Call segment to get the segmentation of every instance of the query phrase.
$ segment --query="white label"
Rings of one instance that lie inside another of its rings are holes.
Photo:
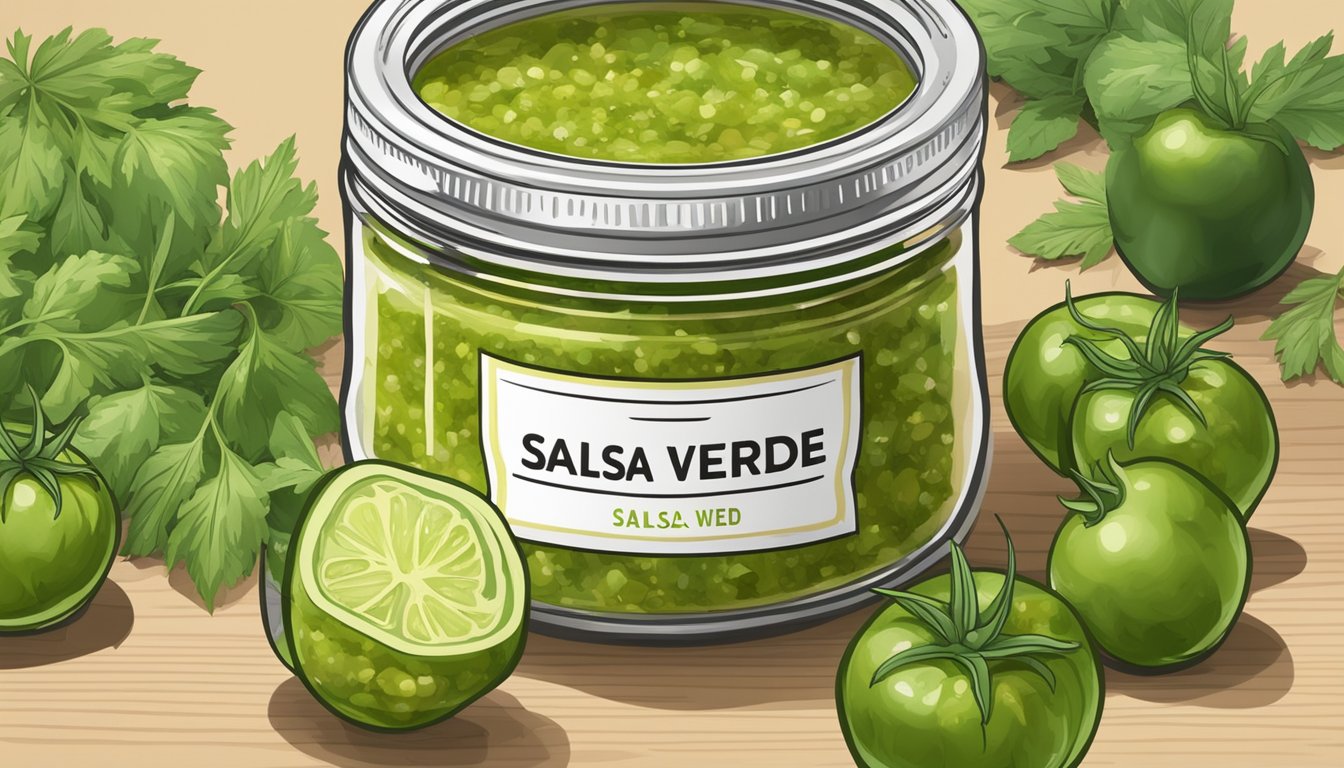
[[[539,543],[606,552],[679,555],[757,551],[796,546],[854,533],[857,529],[852,474],[860,442],[860,357],[855,357],[799,371],[749,377],[695,381],[659,381],[596,378],[542,370],[481,353],[482,440],[492,497],[520,538]]]

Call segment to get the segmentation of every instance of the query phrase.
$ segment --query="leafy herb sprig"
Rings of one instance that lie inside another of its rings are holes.
[[[74,444],[100,469],[131,520],[125,555],[164,554],[169,566],[183,562],[209,607],[220,588],[252,572],[262,542],[287,535],[300,478],[291,462],[313,465],[312,438],[337,428],[337,404],[306,350],[339,333],[342,276],[338,258],[313,217],[316,189],[297,180],[294,139],[284,140],[272,155],[230,175],[224,156],[231,127],[211,111],[185,102],[199,71],[156,49],[154,40],[130,39],[117,44],[101,29],[76,34],[68,29],[40,43],[19,31],[0,58],[0,417],[18,417],[15,393],[29,385],[41,390],[45,412],[62,421],[87,399],[88,415],[74,433]],[[218,204],[223,187],[228,209]]]
[[[1030,99],[1009,132],[1010,161],[1032,159],[1053,150],[1076,131],[1080,115],[1096,126],[1112,147],[1129,141],[1162,112],[1191,102],[1229,129],[1242,129],[1249,123],[1279,122],[1301,141],[1330,152],[1344,145],[1344,55],[1330,56],[1334,34],[1322,35],[1289,59],[1283,41],[1273,46],[1246,72],[1247,38],[1231,39],[1232,0],[1085,0],[1078,4],[1036,0],[975,0],[966,6],[985,36],[992,72],[1029,97],[1051,83],[1047,91],[1057,93],[1066,85],[1038,69],[1064,57],[1077,77],[1067,85],[1071,98],[1084,104],[1070,121],[1061,114],[1055,129],[1062,141],[1044,140],[1050,134],[1032,126]],[[1101,175],[1061,164],[1056,169],[1066,190],[1087,204],[1063,201],[1009,241],[1021,253],[1050,261],[1081,256],[1083,270],[1100,264],[1111,250],[1098,244],[1112,239],[1104,196],[1078,191],[1104,185]],[[1064,50],[1044,42],[1041,50],[1032,50],[1030,40],[1075,39],[1087,42]],[[1028,121],[1019,132],[1017,122]]]
[[[1337,310],[1344,298],[1344,269],[1338,273],[1304,280],[1282,299],[1282,304],[1290,308],[1271,322],[1262,338],[1276,340],[1275,350],[1281,365],[1282,377],[1285,381],[1313,373],[1320,367],[1335,383],[1344,384],[1344,352],[1336,331]]]
[[[1127,357],[1112,355],[1102,349],[1094,339],[1074,334],[1064,341],[1076,347],[1088,362],[1105,375],[1083,387],[1083,393],[1111,389],[1136,391],[1128,421],[1127,442],[1133,448],[1139,422],[1158,394],[1164,393],[1172,397],[1206,426],[1205,415],[1182,386],[1192,367],[1203,361],[1228,358],[1228,353],[1204,349],[1203,345],[1232,328],[1234,321],[1230,316],[1218,325],[1181,339],[1178,312],[1178,290],[1155,311],[1144,342],[1140,343],[1125,331],[1096,323],[1078,311],[1066,283],[1066,305],[1073,320],[1081,326],[1121,344],[1127,352]]]
[[[1016,574],[1015,552],[1011,537],[1001,519],[996,518],[1003,529],[1007,545],[1007,567],[1000,590],[984,610],[980,609],[975,577],[960,546],[952,541],[949,599],[944,601],[912,592],[883,589],[873,591],[888,597],[922,623],[936,636],[938,642],[909,648],[889,657],[875,670],[870,685],[877,685],[903,667],[938,660],[953,662],[966,674],[981,715],[982,726],[989,722],[993,703],[991,662],[1009,660],[1023,665],[1042,677],[1053,691],[1056,683],[1055,675],[1040,657],[1079,650],[1079,643],[1036,634],[1010,634],[1005,631],[1012,608]]]
[[[1246,72],[1247,39],[1231,39],[1232,0],[962,0],[985,43],[990,74],[1018,91],[1027,100],[1008,132],[1010,162],[1029,160],[1045,155],[1076,135],[1081,120],[1094,124],[1113,145],[1144,126],[1154,115],[1193,100],[1230,127],[1275,119],[1299,139],[1328,152],[1344,145],[1344,55],[1330,56],[1334,34],[1322,35],[1289,59],[1283,41],[1273,46]]]

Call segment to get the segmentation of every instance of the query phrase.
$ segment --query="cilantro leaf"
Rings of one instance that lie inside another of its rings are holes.
[[[135,556],[166,552],[170,563],[183,562],[209,604],[220,586],[250,571],[262,541],[272,535],[287,540],[308,488],[322,475],[310,436],[329,433],[339,424],[335,399],[305,350],[339,332],[342,274],[338,257],[313,218],[316,188],[299,180],[293,138],[230,177],[224,156],[230,127],[210,110],[183,103],[199,71],[155,50],[156,41],[138,38],[117,43],[103,30],[66,31],[38,42],[18,31],[0,57],[0,417],[14,415],[14,393],[25,384],[43,389],[42,401],[57,419],[69,415],[86,396],[89,412],[75,436],[79,446],[103,471],[131,520],[124,551]],[[227,216],[218,202],[224,185]]]
[[[126,287],[130,285],[132,274],[138,271],[138,264],[122,256],[90,252],[80,256],[73,256],[62,261],[37,278],[30,296],[23,309],[22,316],[24,325],[39,326],[52,331],[76,331],[82,327],[81,316],[111,287]]]
[[[128,499],[136,472],[160,444],[160,440],[179,441],[187,438],[189,432],[202,422],[206,408],[199,395],[186,389],[147,382],[141,386],[99,398],[90,405],[88,414],[76,432],[75,445],[105,475],[117,499]]]
[[[339,257],[314,219],[305,216],[292,218],[283,226],[268,255],[258,262],[254,280],[259,292],[253,302],[268,334],[283,347],[293,352],[300,352],[341,333],[342,303],[331,299],[342,294],[344,279]]]
[[[169,568],[183,562],[209,610],[213,610],[215,597],[222,585],[234,583],[251,573],[267,534],[266,517],[270,501],[258,474],[250,464],[223,445],[217,473],[200,485],[181,507],[165,548],[165,560]]]
[[[68,170],[50,129],[32,114],[26,117],[11,116],[0,119],[0,219],[24,213],[34,221],[45,217],[57,204]]]
[[[134,38],[113,46],[111,36],[102,29],[88,29],[75,36],[70,27],[42,42],[33,52],[30,37],[18,31],[9,43],[10,61],[0,68],[0,110],[23,102],[25,97],[48,118],[66,141],[73,141],[78,128],[91,126],[124,127],[138,112],[184,99],[199,72],[170,55],[154,52],[155,40]]]
[[[270,492],[271,504],[267,521],[269,529],[266,564],[273,578],[282,581],[291,539],[305,505],[308,492],[323,476],[325,469],[301,420],[287,411],[278,417],[270,439],[270,451],[276,458],[275,464],[261,466],[264,484]]]
[[[300,420],[309,434],[327,434],[338,427],[336,403],[328,386],[318,373],[311,360],[286,350],[258,327],[254,316],[250,334],[241,346],[238,356],[222,375],[217,393],[219,426],[247,457],[262,455],[267,447],[271,428],[282,411],[287,410]]]
[[[151,367],[182,376],[206,373],[213,363],[230,355],[240,324],[239,314],[231,311],[147,322],[137,325],[125,325],[94,331],[57,333],[42,331],[26,334],[18,342],[24,344],[42,341],[56,346],[61,352],[59,365],[43,399],[43,405],[54,418],[62,419],[93,393],[111,391],[138,381]]]
[[[7,218],[0,219],[0,322],[7,322],[6,300],[17,299],[25,295],[34,278],[32,274],[19,268],[11,258],[19,253],[32,252],[37,248],[41,240],[40,234],[24,228],[26,217],[21,214]]]
[[[1094,172],[1071,163],[1061,162],[1055,164],[1054,168],[1057,178],[1069,194],[1105,206],[1107,201],[1105,181],[1105,174],[1101,172]]]
[[[321,477],[325,470],[302,419],[287,411],[281,413],[277,418],[269,439],[270,453],[277,458],[275,466],[268,474],[267,484],[274,489],[283,488],[292,488],[299,492],[307,491]]]
[[[1164,33],[1160,37],[1142,41],[1123,36],[1114,36],[1099,45],[1084,75],[1086,91],[1099,119],[1105,124],[1109,123],[1142,121],[1190,100],[1194,97],[1184,40]]]
[[[144,120],[127,131],[118,149],[114,162],[116,180],[113,196],[126,204],[119,211],[122,218],[154,225],[164,211],[172,211],[181,225],[197,231],[218,221],[219,211],[215,200],[217,187],[228,183],[228,170],[222,152],[230,145],[226,135],[232,128],[208,109],[184,107],[174,110],[164,117]]]
[[[1325,151],[1332,151],[1344,145],[1344,55],[1328,56],[1333,44],[1333,34],[1328,34],[1307,45],[1289,61],[1285,62],[1286,50],[1282,41],[1270,48],[1252,70],[1251,83],[1244,98],[1247,103],[1249,119],[1259,122],[1277,120],[1297,138]]]
[[[1281,365],[1282,377],[1286,381],[1313,373],[1320,366],[1335,383],[1344,384],[1344,351],[1336,334],[1335,317],[1337,305],[1344,296],[1344,270],[1337,274],[1304,280],[1283,298],[1282,304],[1291,307],[1270,323],[1263,338],[1276,340],[1275,351]]]
[[[315,186],[304,187],[294,175],[297,168],[294,140],[291,136],[279,145],[275,152],[263,161],[255,161],[234,176],[228,192],[228,214],[217,236],[211,243],[200,265],[200,279],[185,306],[184,313],[190,313],[202,307],[202,295],[218,287],[211,285],[227,272],[239,273],[249,268],[255,260],[265,253],[290,218],[306,216],[316,205]]]
[[[131,521],[122,552],[129,556],[147,556],[163,550],[167,543],[169,528],[176,523],[179,507],[196,491],[204,471],[204,428],[195,438],[186,442],[162,445],[140,465],[134,476],[125,512]]]
[[[1055,202],[1055,211],[1043,215],[1009,240],[1009,244],[1024,254],[1050,261],[1082,255],[1082,269],[1093,267],[1109,256],[1113,243],[1113,238],[1106,206],[1103,174],[1090,172],[1077,166],[1059,162],[1056,166],[1056,174],[1069,193],[1082,199],[1078,201],[1063,200]]]
[[[123,252],[124,242],[109,230],[106,213],[100,206],[96,197],[88,191],[85,174],[67,174],[62,193],[50,222],[49,252],[59,257],[91,251]]]
[[[1082,111],[1087,101],[1083,95],[1063,94],[1026,102],[1010,126],[1008,137],[1009,161],[1014,162],[1035,159],[1051,151],[1077,134]]]
[[[1010,161],[1031,159],[1052,150],[1076,134],[1078,120],[1088,112],[1082,86],[1082,70],[1097,45],[1110,33],[1120,0],[962,0],[961,4],[976,25],[985,44],[989,74],[1005,82],[1027,98],[1021,115],[1015,120],[1009,135]]]

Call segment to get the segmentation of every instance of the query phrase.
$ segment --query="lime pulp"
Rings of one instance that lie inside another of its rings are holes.
[[[368,461],[338,470],[313,496],[298,532],[287,577],[286,629],[298,674],[328,709],[363,726],[390,729],[416,728],[448,717],[500,683],[514,668],[523,646],[527,608],[527,583],[520,552],[498,511],[475,492],[451,482],[392,465]]]

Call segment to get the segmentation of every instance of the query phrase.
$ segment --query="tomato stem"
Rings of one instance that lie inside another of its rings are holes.
[[[982,730],[991,717],[992,699],[991,670],[988,662],[1010,659],[1027,667],[1043,678],[1053,691],[1056,677],[1039,656],[1066,653],[1079,649],[1079,643],[1036,634],[1009,634],[1004,631],[1011,613],[1016,573],[1015,552],[1011,537],[1002,519],[996,516],[1007,543],[1007,565],[1002,586],[989,605],[981,612],[975,576],[961,548],[955,541],[950,543],[951,560],[949,598],[945,601],[912,592],[882,589],[873,591],[888,597],[929,629],[939,642],[909,648],[886,659],[874,672],[869,686],[877,685],[903,667],[940,661],[951,662],[967,676],[981,715]]]
[[[1202,424],[1207,425],[1203,412],[1182,385],[1192,368],[1203,361],[1229,358],[1229,353],[1206,350],[1202,345],[1231,329],[1234,321],[1230,316],[1217,326],[1195,333],[1182,341],[1180,334],[1177,290],[1157,309],[1143,343],[1121,330],[1101,325],[1083,316],[1073,301],[1070,288],[1066,282],[1066,305],[1074,321],[1081,326],[1104,337],[1101,341],[1117,341],[1126,349],[1127,357],[1114,356],[1102,349],[1097,340],[1076,333],[1067,339],[1102,376],[1083,388],[1083,393],[1106,390],[1127,390],[1135,392],[1126,429],[1128,448],[1134,449],[1138,425],[1159,394],[1166,394],[1187,410]]]
[[[52,498],[55,518],[60,518],[63,498],[59,479],[64,476],[85,476],[97,479],[97,472],[90,466],[65,461],[61,457],[69,448],[83,416],[70,418],[58,433],[48,434],[48,419],[41,406],[41,398],[30,385],[26,387],[33,404],[30,435],[25,445],[21,448],[5,426],[0,422],[0,523],[5,522],[6,505],[3,500],[16,480],[25,475],[31,476]]]
[[[1109,451],[1106,460],[1097,463],[1094,468],[1096,479],[1092,479],[1075,469],[1071,469],[1070,473],[1084,496],[1077,499],[1069,499],[1062,496],[1056,497],[1064,507],[1083,516],[1085,527],[1089,528],[1101,522],[1109,512],[1122,505],[1126,499],[1125,486],[1120,477],[1124,470]]]

